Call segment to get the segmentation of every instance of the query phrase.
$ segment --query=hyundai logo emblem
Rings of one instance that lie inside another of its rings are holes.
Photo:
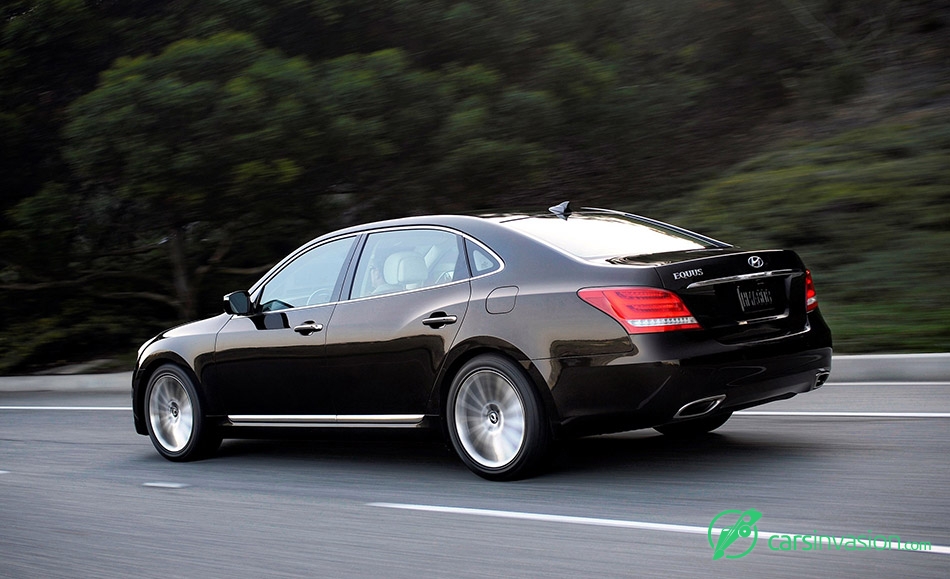
[[[761,268],[765,263],[761,257],[757,256],[752,256],[747,260],[749,265],[754,268]]]

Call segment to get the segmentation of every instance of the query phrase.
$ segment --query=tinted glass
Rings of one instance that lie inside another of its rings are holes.
[[[586,259],[641,255],[717,247],[703,240],[657,224],[648,224],[622,216],[595,214],[579,214],[575,213],[566,220],[551,216],[523,218],[505,221],[505,225],[533,236],[579,257]]]
[[[464,261],[459,259],[460,238],[456,235],[442,230],[414,229],[374,233],[368,236],[357,267],[351,297],[356,298],[392,293],[444,284],[466,277]]]
[[[327,303],[331,300],[347,256],[355,241],[355,236],[329,242],[308,251],[283,268],[279,273],[266,284],[261,297],[262,311],[269,311]]]
[[[469,262],[473,272],[473,275],[478,276],[486,274],[501,268],[499,262],[488,252],[474,243],[466,241],[469,254]]]

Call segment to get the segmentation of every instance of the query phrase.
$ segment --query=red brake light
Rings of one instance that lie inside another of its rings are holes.
[[[632,288],[589,288],[578,291],[578,296],[588,303],[606,313],[619,322],[631,334],[636,334],[695,329],[702,328],[683,302],[675,293],[663,289],[634,287]]]
[[[810,312],[818,308],[818,304],[817,295],[812,276],[810,270],[806,270],[805,282],[806,300],[806,312]]]

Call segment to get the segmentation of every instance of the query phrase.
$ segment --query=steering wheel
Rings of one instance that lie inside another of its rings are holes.
[[[325,288],[321,288],[313,292],[309,297],[305,305],[316,305],[325,303],[329,302],[331,295],[331,291]]]

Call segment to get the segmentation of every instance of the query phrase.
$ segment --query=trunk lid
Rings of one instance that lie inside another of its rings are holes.
[[[803,332],[807,329],[807,317],[805,309],[805,267],[795,252],[784,250],[745,251],[735,248],[715,248],[626,258],[613,262],[642,265],[653,264],[664,287],[678,294],[702,327],[721,342],[730,344],[775,339]]]

